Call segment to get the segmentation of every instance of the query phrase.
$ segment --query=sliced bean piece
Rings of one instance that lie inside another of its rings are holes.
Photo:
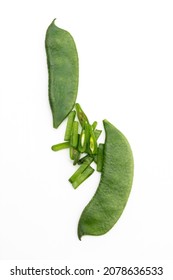
[[[74,153],[75,149],[75,148],[71,146],[70,145],[70,150],[69,148],[70,154],[70,159],[73,160],[74,160],[75,152]]]
[[[78,148],[81,153],[83,153],[87,150],[87,146],[89,141],[90,133],[89,124],[87,123],[85,123],[85,128],[83,128],[79,138],[79,143]]]
[[[104,148],[104,144],[100,143],[98,148],[97,161],[97,170],[98,172],[102,172],[103,164],[103,156]]]
[[[76,165],[78,163],[80,156],[80,152],[76,149],[74,149],[74,160],[73,165]]]
[[[70,160],[71,158],[74,162],[73,161],[73,165],[77,165],[75,164],[78,163],[80,156],[80,152],[75,148],[71,146],[70,147]]]
[[[94,154],[98,153],[97,152],[97,141],[94,133],[91,126],[90,127],[90,131],[89,146],[89,153]]]
[[[78,121],[74,121],[73,123],[71,135],[70,139],[70,143],[72,147],[76,148],[78,145],[78,125],[79,125]]]
[[[97,121],[94,121],[92,125],[92,129],[95,130],[97,125]]]
[[[72,128],[76,113],[75,111],[71,111],[68,117],[66,128],[64,139],[65,141],[69,141],[71,136]]]
[[[90,166],[88,166],[76,179],[73,183],[72,181],[72,184],[74,188],[75,189],[90,176],[94,171],[94,169]]]
[[[82,127],[83,128],[85,128],[85,124],[88,123],[89,125],[89,123],[88,119],[86,115],[79,104],[77,102],[75,106],[76,108],[77,116]]]
[[[68,142],[62,142],[64,143],[60,143],[52,146],[51,148],[53,151],[57,151],[68,148],[70,147],[70,143]]]
[[[97,154],[96,154],[92,156],[95,163],[97,164]]]
[[[93,158],[89,157],[88,158],[84,163],[83,161],[83,163],[77,170],[69,179],[69,180],[72,184],[82,172],[90,165],[93,160]]]

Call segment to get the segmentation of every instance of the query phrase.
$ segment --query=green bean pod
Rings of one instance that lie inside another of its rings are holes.
[[[54,21],[50,25],[47,30],[46,35],[45,44],[47,56],[47,60],[49,79],[49,98],[50,106],[52,111],[53,119],[53,127],[57,128],[66,117],[70,113],[74,106],[76,100],[78,88],[78,78],[79,74],[78,63],[78,56],[74,40],[73,39],[69,32],[59,28],[55,25]]]
[[[95,194],[87,206],[86,206],[81,215],[78,226],[78,236],[80,240],[83,235],[95,235],[95,236],[104,234],[110,230],[119,219],[124,209],[128,199],[131,189],[133,177],[133,173],[134,167],[132,151],[128,142],[124,135],[118,130],[110,123],[106,120],[103,121],[106,136],[103,157],[103,167],[100,181],[99,185]]]

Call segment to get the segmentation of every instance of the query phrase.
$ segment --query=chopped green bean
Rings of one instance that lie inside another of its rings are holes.
[[[73,123],[71,137],[70,136],[70,141],[71,147],[72,145],[75,149],[77,147],[78,143],[78,125],[79,125],[78,121],[74,121]]]
[[[78,163],[80,156],[80,152],[76,149],[74,149],[74,158],[73,165],[76,165]]]
[[[97,121],[94,121],[92,125],[92,128],[94,131],[97,125]]]
[[[53,151],[57,151],[68,148],[70,147],[70,143],[68,142],[62,142],[64,143],[60,143],[52,146],[51,148]]]
[[[76,179],[73,183],[72,181],[72,184],[74,188],[75,189],[90,176],[94,171],[94,169],[90,166],[88,166]]]
[[[93,155],[92,156],[94,161],[97,165],[97,154]]]
[[[77,164],[80,157],[80,152],[75,148],[71,146],[70,147],[70,159],[74,160],[73,165],[76,165],[76,162]]]
[[[73,160],[74,160],[74,152],[75,148],[71,146],[70,147],[69,151],[70,155],[70,159]]]
[[[69,179],[69,180],[72,184],[80,174],[90,165],[93,160],[93,159],[92,157],[88,157],[88,159],[84,162],[82,164],[77,170]]]
[[[90,132],[89,147],[89,152],[92,154],[96,154],[97,152],[97,143],[96,138],[91,126],[90,127]]]
[[[76,113],[75,111],[71,111],[68,117],[66,128],[64,139],[65,141],[69,141],[70,139],[71,134],[72,130],[73,123],[75,118]]]
[[[102,144],[100,143],[98,148],[97,161],[97,170],[98,172],[102,172],[103,164],[103,158],[104,148],[104,144]]]
[[[89,125],[87,122],[85,125],[85,128],[83,128],[79,138],[79,143],[78,148],[81,153],[85,152],[87,150],[87,146],[89,139],[90,132],[89,129]]]
[[[83,128],[85,128],[85,124],[88,123],[89,125],[89,123],[88,119],[86,115],[79,104],[77,102],[76,105],[75,104],[76,108],[77,116],[82,127]]]

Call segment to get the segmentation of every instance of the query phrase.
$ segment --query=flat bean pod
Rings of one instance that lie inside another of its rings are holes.
[[[57,128],[70,112],[74,106],[76,100],[78,88],[78,76],[79,71],[78,66],[78,56],[74,40],[73,39],[69,32],[59,28],[54,24],[55,19],[47,29],[45,43],[46,48],[48,69],[49,77],[49,99],[53,117],[53,124],[54,128]]]
[[[100,181],[99,185],[95,194],[87,206],[86,206],[81,215],[78,226],[78,236],[80,240],[83,235],[95,235],[95,236],[104,234],[110,230],[119,219],[124,209],[128,199],[131,189],[133,177],[133,170],[134,168],[132,152],[129,144],[125,136],[110,123],[106,119],[103,122],[106,135],[103,158],[103,167]]]

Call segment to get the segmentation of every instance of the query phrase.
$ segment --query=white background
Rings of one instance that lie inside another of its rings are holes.
[[[0,259],[5,260],[48,259],[75,260],[113,260],[117,259],[160,260],[173,260],[173,229],[172,225],[173,205],[173,105],[172,101],[173,81],[173,1],[115,1],[111,0],[103,1],[56,0],[38,1],[6,1],[1,2],[0,13],[0,127]],[[58,26],[69,31],[74,38],[78,49],[80,68],[80,80],[77,100],[82,106],[91,121],[97,120],[101,129],[102,120],[106,118],[125,134],[131,145],[134,154],[135,172],[132,191],[126,209],[118,222],[110,232],[100,237],[83,237],[82,242],[77,239],[77,223],[83,209],[94,193],[99,183],[99,174],[94,173],[80,188],[74,191],[68,180],[76,168],[72,166],[67,151],[53,153],[49,147],[63,140],[65,121],[57,131],[52,126],[52,118],[48,101],[47,67],[44,43],[46,29],[55,17]]]

